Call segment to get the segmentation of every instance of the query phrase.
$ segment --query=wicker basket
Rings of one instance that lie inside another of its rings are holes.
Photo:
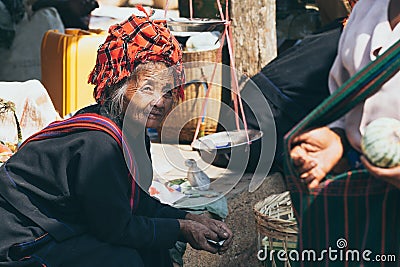
[[[255,216],[256,226],[258,234],[259,244],[259,248],[264,250],[265,255],[269,255],[267,251],[273,251],[284,250],[287,254],[291,249],[296,249],[298,230],[297,223],[294,216],[289,192],[287,191],[281,194],[274,194],[255,204],[253,209]],[[290,266],[290,261],[280,262],[274,257],[267,257],[264,262],[266,266]]]
[[[179,133],[179,143],[191,143],[193,139],[197,124],[198,119],[201,115],[203,102],[207,89],[211,88],[209,99],[206,109],[204,123],[204,134],[215,133],[218,125],[218,118],[220,111],[221,96],[222,90],[222,65],[214,63],[221,63],[221,58],[217,58],[218,49],[194,52],[183,51],[183,60],[185,71],[186,80],[185,89],[185,97],[184,101],[180,101],[177,106],[172,112],[173,120],[167,120],[159,130],[163,142],[167,142],[176,140]],[[212,81],[212,74],[216,65],[216,72]]]

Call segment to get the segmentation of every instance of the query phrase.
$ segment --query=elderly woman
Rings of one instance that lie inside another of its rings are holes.
[[[0,168],[0,266],[119,266],[172,266],[168,250],[178,240],[186,241],[194,248],[216,253],[226,251],[232,241],[232,233],[223,222],[184,212],[159,202],[148,195],[146,189],[152,177],[148,149],[141,150],[140,146],[149,148],[149,139],[145,135],[146,127],[157,127],[182,93],[183,73],[181,61],[181,52],[178,42],[163,25],[145,18],[131,16],[125,21],[110,28],[108,39],[99,47],[96,65],[88,80],[95,85],[94,95],[98,104],[83,109],[70,119],[54,123],[42,131],[29,138],[11,158]],[[219,248],[206,240],[227,240]]]

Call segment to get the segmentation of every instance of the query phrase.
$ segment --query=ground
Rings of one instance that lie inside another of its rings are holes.
[[[258,237],[253,209],[254,204],[268,196],[275,193],[282,193],[285,189],[285,185],[281,173],[275,173],[268,176],[262,185],[253,193],[248,193],[249,175],[244,176],[237,186],[227,195],[229,212],[226,222],[234,234],[234,238],[233,243],[229,250],[223,255],[215,255],[207,252],[194,250],[189,245],[184,256],[184,266],[187,267],[248,267],[255,267],[262,266],[257,258],[258,246]]]

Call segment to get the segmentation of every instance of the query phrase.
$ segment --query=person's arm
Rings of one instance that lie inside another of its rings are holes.
[[[359,16],[359,12],[356,6],[355,6],[350,15],[343,30],[338,43],[337,55],[329,73],[328,84],[329,90],[331,94],[335,93],[347,80],[349,80],[354,73],[354,69],[352,69],[351,65],[351,61],[354,60],[350,55],[354,52],[354,45],[355,41],[354,30],[358,28],[356,21],[357,17]],[[345,129],[345,121],[344,116],[339,119],[329,124],[328,127],[332,129],[338,128]]]
[[[139,208],[133,212],[129,204],[131,183],[128,178],[128,174],[123,154],[114,140],[106,134],[101,132],[93,132],[90,138],[86,138],[79,151],[75,156],[75,160],[70,165],[70,169],[74,171],[70,174],[77,201],[76,205],[79,207],[81,216],[80,221],[87,226],[88,231],[100,240],[111,244],[127,246],[134,248],[170,248],[179,240],[188,241],[195,249],[202,249],[214,253],[225,251],[230,242],[222,248],[213,247],[205,240],[209,239],[216,240],[232,237],[231,231],[226,235],[226,227],[215,229],[208,223],[202,223],[189,219],[186,213],[159,203],[145,194],[139,198]],[[147,199],[141,204],[142,199]],[[144,213],[147,208],[151,209]],[[152,214],[152,210],[157,213]],[[177,218],[170,218],[176,216]]]
[[[196,249],[202,249],[214,253],[223,253],[228,249],[232,241],[233,234],[224,222],[212,219],[204,215],[199,215],[183,211],[165,204],[160,203],[157,199],[153,198],[149,194],[142,191],[140,208],[136,211],[141,214],[145,214],[150,217],[163,218],[177,218],[180,226],[180,235],[179,240],[189,242],[192,247]],[[214,246],[207,241],[207,239],[211,239],[215,241],[225,240],[221,247]]]
[[[343,32],[339,41],[338,46],[338,53],[332,66],[329,74],[328,83],[329,90],[331,94],[335,93],[340,86],[350,78],[350,75],[346,69],[343,63],[342,55],[343,51],[343,45],[344,47],[343,41],[344,37],[347,33]],[[345,129],[345,120],[343,116],[341,118],[329,124],[328,127],[332,129]]]
[[[81,208],[81,216],[80,220],[88,226],[88,231],[102,241],[118,245],[128,246],[134,248],[152,247],[157,248],[170,248],[177,241],[180,234],[180,225],[177,219],[173,218],[152,218],[145,216],[137,216],[138,212],[132,213],[130,205],[130,192],[131,184],[128,177],[128,172],[125,164],[125,160],[120,148],[112,138],[106,134],[101,132],[92,132],[76,155],[76,161],[71,164],[71,169],[75,170],[71,175],[71,181],[73,181],[78,201],[77,205]],[[141,204],[139,201],[139,208]]]

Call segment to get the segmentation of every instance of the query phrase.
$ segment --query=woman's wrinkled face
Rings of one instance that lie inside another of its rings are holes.
[[[168,68],[164,63],[147,63],[140,68],[135,79],[130,79],[127,83],[127,89],[125,93],[125,100],[128,105],[125,112],[125,116],[132,120],[141,124],[148,128],[158,128],[165,117],[170,112],[175,100],[175,96],[172,90],[174,86],[174,79],[172,71],[172,68]]]

